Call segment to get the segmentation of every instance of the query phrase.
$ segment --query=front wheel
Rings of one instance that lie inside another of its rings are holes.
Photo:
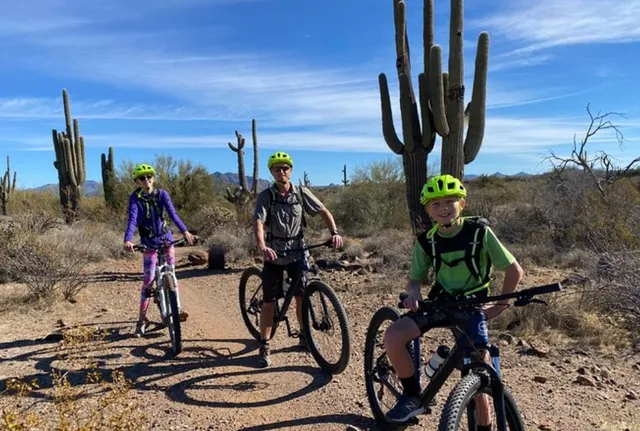
[[[477,373],[470,373],[461,379],[451,392],[443,408],[438,429],[440,431],[454,431],[472,429],[476,428],[472,425],[477,423],[477,415],[478,411],[474,398],[480,394],[487,394],[489,399],[489,414],[492,416],[493,429],[497,429],[495,409],[494,396],[490,387],[483,384],[482,379]],[[504,399],[507,427],[508,431],[524,431],[525,428],[518,408],[513,397],[507,387],[503,386]],[[495,412],[491,415],[492,407]],[[462,419],[466,416],[466,420]]]
[[[256,340],[260,340],[260,315],[263,302],[262,271],[257,267],[253,266],[246,269],[242,274],[239,286],[239,302],[242,318],[249,332]]]
[[[375,419],[382,424],[391,424],[386,418],[386,414],[395,404],[403,392],[402,384],[386,354],[384,343],[384,335],[387,328],[400,318],[400,313],[395,307],[385,306],[376,311],[370,321],[366,335],[364,351],[364,372],[366,392],[370,407]],[[408,349],[413,359],[413,349]],[[409,347],[413,344],[409,343]]]
[[[175,281],[171,275],[167,274],[163,276],[162,287],[164,289],[165,307],[167,311],[166,321],[166,325],[168,329],[172,348],[172,352],[175,357],[182,351],[181,328]]]
[[[351,341],[350,329],[347,316],[343,306],[337,295],[330,286],[320,280],[313,280],[306,286],[302,304],[303,329],[309,350],[320,367],[324,370],[334,374],[342,373],[346,368],[350,359]],[[335,335],[339,329],[340,334]]]

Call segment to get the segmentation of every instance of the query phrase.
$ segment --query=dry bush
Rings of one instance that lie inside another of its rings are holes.
[[[590,274],[592,286],[589,297],[590,301],[602,312],[613,316],[630,331],[636,344],[640,344],[640,336],[637,331],[640,326],[640,283],[640,251],[619,253],[609,253],[601,255],[598,259],[592,261]]]
[[[125,256],[122,252],[122,234],[115,231],[110,225],[98,223],[84,222],[78,222],[71,226],[63,226],[59,229],[49,231],[44,235],[48,240],[52,242],[58,243],[67,255],[74,255],[88,262],[99,262],[108,259],[117,259]]]
[[[339,227],[344,230],[347,235],[364,237],[375,234],[384,229],[410,229],[406,196],[406,191],[402,166],[398,159],[391,159],[386,161],[374,162],[362,168],[358,168],[352,177],[350,185],[341,189],[330,201],[330,209]]]
[[[189,228],[192,232],[196,232],[201,238],[205,239],[221,230],[225,230],[236,224],[236,217],[233,211],[227,208],[220,206],[206,205],[197,210],[192,216],[189,221]]]
[[[390,270],[407,272],[410,266],[414,242],[414,238],[411,233],[403,230],[388,229],[380,232],[377,235],[366,238],[363,242],[363,250],[371,255],[368,257],[377,257],[381,258],[383,266]]]
[[[225,252],[225,260],[228,262],[234,262],[241,261],[250,257],[256,250],[255,243],[251,229],[235,225],[222,230],[218,230],[211,235],[205,243],[208,248],[215,246],[219,246],[223,248]]]

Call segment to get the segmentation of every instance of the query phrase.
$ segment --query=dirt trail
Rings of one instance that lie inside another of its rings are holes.
[[[178,269],[182,303],[191,316],[183,326],[183,351],[176,359],[165,356],[169,346],[166,330],[152,330],[141,340],[132,337],[139,290],[139,261],[119,263],[117,268],[98,274],[95,283],[82,293],[77,304],[59,303],[46,313],[34,311],[2,313],[0,321],[0,379],[11,377],[36,377],[44,390],[52,386],[48,374],[57,364],[55,344],[31,341],[52,331],[60,318],[67,325],[99,326],[108,329],[110,334],[105,341],[96,345],[93,354],[104,369],[120,369],[134,382],[133,399],[143,407],[151,422],[139,429],[166,430],[345,430],[350,424],[363,431],[376,429],[366,401],[362,368],[362,352],[366,328],[374,309],[393,300],[392,296],[374,293],[376,284],[384,282],[383,278],[357,282],[340,273],[322,275],[336,288],[348,312],[353,333],[353,352],[347,371],[333,378],[322,373],[311,356],[295,347],[296,340],[286,336],[286,329],[281,327],[272,343],[272,367],[260,370],[255,364],[257,345],[244,326],[238,306],[237,288],[242,266],[227,273],[213,274],[198,267],[182,267]],[[640,430],[640,402],[632,396],[640,392],[640,357],[552,348],[547,357],[525,356],[515,344],[503,346],[503,372],[517,400],[529,429],[555,430],[576,429]],[[419,424],[408,430],[436,430],[439,411],[438,406],[433,415],[421,417]],[[581,366],[595,387],[575,383]],[[189,249],[178,249],[179,264]],[[8,397],[0,395],[0,409],[9,402]],[[150,318],[157,321],[157,311],[151,307]],[[346,292],[344,286],[351,286],[352,294]],[[446,396],[444,392],[439,399],[442,405]],[[606,369],[607,377],[602,377],[601,369]],[[82,381],[84,376],[78,375],[75,380]]]

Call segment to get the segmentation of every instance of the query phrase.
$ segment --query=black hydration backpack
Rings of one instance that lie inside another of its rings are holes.
[[[420,244],[429,258],[436,274],[438,273],[443,263],[449,267],[453,267],[463,262],[465,263],[469,271],[478,281],[478,288],[490,282],[490,274],[491,262],[489,258],[484,278],[481,277],[480,266],[480,254],[483,247],[483,241],[486,227],[489,226],[488,220],[482,217],[464,217],[464,221],[462,229],[456,236],[446,241],[436,241],[437,233],[430,238],[427,237],[427,232],[418,235],[417,239]],[[456,259],[450,262],[445,261],[441,258],[443,253],[453,252],[462,250],[466,251],[464,257]]]

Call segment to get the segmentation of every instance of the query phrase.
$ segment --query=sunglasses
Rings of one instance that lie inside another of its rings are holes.
[[[287,165],[283,166],[275,166],[270,169],[275,172],[280,171],[287,172],[291,169],[290,166],[286,166]]]
[[[148,175],[143,175],[138,177],[138,180],[150,180],[154,178],[154,176],[150,174],[146,174]]]

